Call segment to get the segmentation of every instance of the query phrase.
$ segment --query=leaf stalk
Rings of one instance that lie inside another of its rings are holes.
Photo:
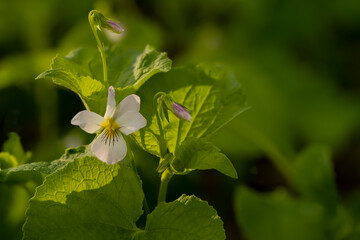
[[[166,196],[168,183],[169,183],[173,175],[169,169],[168,169],[164,171],[161,176],[161,182],[158,197],[158,205],[161,202],[166,201]]]

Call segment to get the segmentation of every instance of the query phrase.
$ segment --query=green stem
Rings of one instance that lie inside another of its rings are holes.
[[[169,170],[170,169],[168,169],[164,171],[161,176],[161,182],[158,197],[158,205],[161,202],[166,201],[166,199],[167,187],[170,180],[173,175]]]
[[[162,174],[161,176],[161,180],[158,197],[158,204],[161,202],[166,201],[166,196],[168,184],[173,174],[169,168],[167,168]],[[161,140],[165,140],[165,137],[162,124],[159,113],[158,108],[158,98],[162,96],[167,95],[163,92],[159,92],[157,93],[156,93],[153,99],[154,108],[157,121],[161,138],[163,139]],[[165,145],[161,142],[159,148],[160,146],[160,159],[163,159],[167,151],[166,144]]]
[[[165,94],[164,92],[160,92],[156,93],[153,99],[154,108],[157,121],[159,129],[160,135],[160,137],[164,140],[165,140],[165,136],[163,131],[163,127],[161,121],[158,110],[158,106],[157,99],[161,96]],[[163,158],[166,153],[166,149],[162,149],[165,147],[161,144],[160,145],[160,157]]]
[[[158,124],[161,137],[164,139],[164,135],[162,126],[158,110],[157,105],[157,99],[162,95],[166,93],[161,92],[157,92],[159,93],[155,94],[153,101],[155,110],[156,118],[157,118],[157,122]]]
[[[95,38],[99,49],[102,61],[103,68],[104,82],[106,84],[108,84],[107,79],[107,68],[105,52],[104,46],[101,42],[97,32],[97,29],[93,21],[93,19],[92,14],[97,10],[93,10],[89,13],[88,17],[89,23]]]

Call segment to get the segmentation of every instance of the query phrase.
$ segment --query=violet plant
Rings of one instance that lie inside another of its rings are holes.
[[[74,50],[67,56],[56,55],[51,65],[51,69],[40,74],[36,79],[51,79],[56,84],[75,92],[81,99],[84,104],[85,110],[78,113],[70,122],[89,133],[97,133],[93,142],[88,145],[66,150],[62,157],[51,162],[37,162],[15,166],[1,171],[0,176],[2,180],[10,179],[17,174],[26,172],[30,175],[45,177],[29,204],[23,229],[25,239],[198,239],[225,239],[223,224],[215,209],[206,202],[193,195],[182,194],[177,200],[166,202],[166,193],[170,180],[176,175],[184,175],[196,170],[214,169],[232,178],[237,178],[237,173],[230,160],[212,143],[206,139],[247,108],[245,97],[238,83],[227,78],[228,74],[223,74],[223,69],[209,65],[203,65],[171,68],[172,62],[165,53],[161,53],[147,45],[142,53],[124,48],[120,45],[105,46],[98,31],[106,29],[118,34],[125,31],[118,23],[107,18],[98,11],[94,10],[89,13],[89,20],[98,48],[84,47]],[[135,143],[143,150],[158,157],[159,163],[156,174],[160,174],[160,182],[157,205],[149,207],[142,189],[142,182],[136,168],[136,160],[130,146],[130,141]],[[136,223],[143,214],[147,215],[145,226],[140,226]]]

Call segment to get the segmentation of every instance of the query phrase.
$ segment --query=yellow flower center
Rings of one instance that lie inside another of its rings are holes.
[[[109,117],[101,124],[101,127],[105,129],[107,133],[108,137],[112,138],[112,137],[116,135],[120,128],[120,126],[116,123],[117,122]]]

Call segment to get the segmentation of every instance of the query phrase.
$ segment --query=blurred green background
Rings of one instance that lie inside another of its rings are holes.
[[[210,203],[218,212],[224,223],[227,239],[360,239],[360,1],[356,0],[293,0],[289,1],[275,0],[266,1],[256,0],[192,0],[116,1],[24,0],[10,1],[0,0],[0,147],[6,141],[10,132],[18,132],[25,150],[33,152],[31,161],[50,161],[58,158],[66,148],[89,143],[92,137],[70,124],[71,118],[84,107],[76,95],[45,80],[34,81],[36,76],[49,68],[52,58],[58,53],[65,55],[82,45],[96,45],[86,18],[91,9],[98,9],[107,16],[119,19],[127,30],[119,41],[126,47],[142,51],[147,43],[168,54],[175,66],[205,62],[223,64],[233,71],[233,75],[242,85],[251,109],[240,115],[211,139],[231,159],[240,176],[238,180],[229,179],[215,171],[194,172],[186,176],[175,177],[169,185],[168,200],[174,200],[183,193],[194,194]],[[32,196],[37,183],[0,183],[0,239],[20,239],[28,199]],[[136,153],[145,191],[153,209],[160,179],[155,172],[157,159],[137,149]]]

